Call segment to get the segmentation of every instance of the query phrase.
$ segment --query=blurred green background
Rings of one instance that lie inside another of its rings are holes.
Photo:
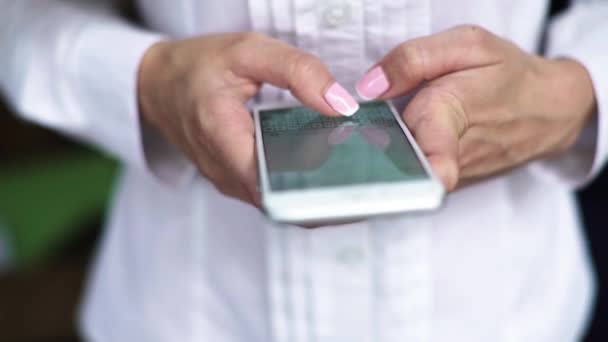
[[[19,120],[0,99],[0,341],[78,341],[74,321],[80,296],[86,276],[86,272],[111,194],[113,181],[118,171],[118,162],[92,149],[75,143],[53,132]]]
[[[91,149],[73,144],[51,132],[16,120],[7,110],[3,105],[0,123],[0,162],[0,222],[4,238],[11,242],[7,255],[14,265],[24,267],[35,265],[49,255],[59,244],[77,233],[79,226],[104,212],[110,193],[110,189],[118,167],[115,161]]]
[[[78,227],[104,210],[109,194],[110,185],[113,180],[117,167],[114,161],[92,151],[76,147],[57,152],[55,157],[34,154],[9,163],[0,170],[0,213],[4,234],[11,247],[7,254],[17,266],[26,267],[38,263],[50,254],[63,241],[78,233]]]

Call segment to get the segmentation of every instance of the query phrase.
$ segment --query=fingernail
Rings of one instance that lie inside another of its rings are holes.
[[[380,66],[376,66],[365,74],[359,81],[357,84],[356,89],[359,96],[365,100],[371,100],[377,98],[389,89],[390,84],[384,72]]]
[[[339,84],[335,81],[326,92],[324,96],[325,99],[331,107],[339,113],[345,116],[350,116],[359,110],[359,105],[353,97]]]

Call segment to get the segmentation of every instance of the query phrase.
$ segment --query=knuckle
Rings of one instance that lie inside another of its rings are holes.
[[[464,106],[464,102],[452,91],[443,86],[434,86],[428,88],[428,100],[432,109],[434,107],[433,112],[447,114],[452,124],[456,129],[460,137],[467,131],[470,126],[470,123]]]
[[[428,81],[426,70],[426,51],[424,47],[421,43],[414,41],[401,44],[398,49],[398,55],[400,70],[401,74],[407,79]]]
[[[324,70],[324,67],[321,61],[316,57],[310,54],[306,53],[297,52],[289,59],[290,61],[287,69],[288,71],[288,80],[302,80],[311,79],[314,75],[319,73],[320,70]]]
[[[490,45],[492,37],[492,34],[484,28],[478,25],[470,24],[461,27],[462,32],[466,43],[471,51],[480,50],[485,52],[490,50]]]
[[[469,40],[473,42],[483,42],[489,34],[487,30],[484,28],[478,25],[472,24],[468,24],[460,27],[460,28]]]
[[[241,44],[247,46],[260,44],[262,42],[268,37],[263,34],[258,32],[253,31],[251,32],[247,32],[241,33],[237,40],[237,44]]]
[[[410,121],[412,122],[406,122],[407,126],[411,128],[414,138],[419,139],[423,135],[425,131],[431,131],[435,125],[435,120],[432,115],[424,114],[417,118]]]
[[[261,47],[261,45],[265,44],[269,38],[263,34],[258,32],[244,32],[239,34],[236,38],[228,48],[227,52],[227,56],[229,60],[238,63],[243,62],[244,58],[242,57],[248,55],[252,52],[264,47]]]

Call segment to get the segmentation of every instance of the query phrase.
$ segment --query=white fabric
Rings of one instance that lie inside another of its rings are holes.
[[[592,74],[600,112],[577,147],[558,160],[539,163],[533,170],[525,167],[449,194],[445,208],[434,214],[382,218],[340,227],[325,227],[313,230],[275,226],[254,209],[218,193],[206,180],[193,175],[194,168],[155,134],[140,126],[137,110],[135,81],[140,59],[150,44],[166,37],[184,37],[215,32],[258,30],[282,39],[319,55],[350,90],[363,71],[397,43],[463,23],[477,23],[531,51],[536,50],[547,6],[546,1],[508,0],[373,0],[307,0],[139,1],[139,7],[150,31],[134,28],[107,12],[92,7],[81,8],[72,1],[0,0],[0,84],[4,93],[25,118],[86,140],[119,157],[127,165],[116,190],[115,200],[82,313],[83,334],[93,341],[573,341],[581,337],[594,295],[594,280],[570,188],[595,176],[607,158],[608,67],[604,37],[608,36],[607,1],[581,1],[552,27],[549,52],[579,59]],[[290,99],[286,92],[266,87],[262,94],[263,100]]]

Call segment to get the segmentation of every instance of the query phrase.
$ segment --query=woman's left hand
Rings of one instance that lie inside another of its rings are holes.
[[[590,77],[582,64],[570,59],[548,59],[527,53],[510,42],[500,38],[477,26],[467,25],[403,43],[389,53],[358,82],[357,89],[362,97],[388,99],[403,95],[419,88],[403,113],[403,119],[411,130],[434,170],[442,180],[448,190],[453,190],[459,185],[502,172],[532,160],[562,153],[574,144],[583,128],[595,111],[595,97]]]

